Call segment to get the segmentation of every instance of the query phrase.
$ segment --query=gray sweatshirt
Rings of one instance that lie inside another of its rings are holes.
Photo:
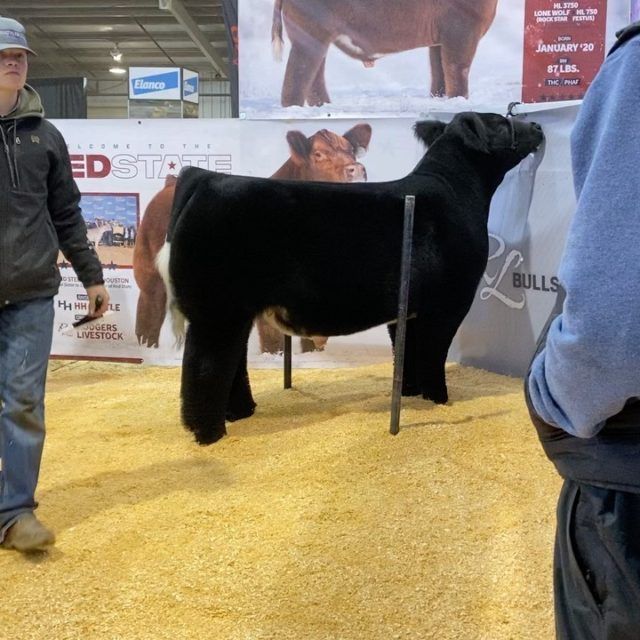
[[[545,422],[580,438],[590,438],[599,432],[605,421],[640,396],[640,24],[627,30],[615,50],[610,53],[586,95],[572,134],[572,159],[577,205],[558,274],[567,295],[563,310],[550,326],[545,345],[533,361],[528,380],[528,390],[533,408]]]

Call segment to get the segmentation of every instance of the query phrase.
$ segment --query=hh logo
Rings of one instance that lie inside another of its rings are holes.
[[[35,144],[40,144],[40,140],[39,136],[31,134],[31,142]]]
[[[481,300],[486,300],[491,297],[495,297],[507,306],[513,309],[522,309],[525,305],[525,296],[523,292],[518,300],[510,298],[499,290],[500,285],[510,269],[516,269],[524,260],[522,253],[516,250],[511,250],[503,260],[502,264],[496,268],[494,275],[490,275],[485,271],[483,278],[487,285],[480,290],[479,294]],[[489,238],[495,240],[498,244],[497,248],[488,258],[488,264],[502,257],[505,251],[505,243],[503,239],[498,236],[493,234],[489,234]]]

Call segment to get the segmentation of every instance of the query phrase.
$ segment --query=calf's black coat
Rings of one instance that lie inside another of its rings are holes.
[[[416,315],[408,323],[403,395],[421,395],[440,404],[448,401],[444,365],[451,341],[470,306],[487,261],[488,249],[487,221],[491,197],[507,172],[542,143],[543,135],[539,125],[491,114],[460,113],[447,125],[433,120],[416,123],[415,134],[430,148],[414,170],[403,179],[380,183],[338,184],[265,179],[219,174],[196,168],[185,169],[179,176],[165,252],[168,256],[167,287],[173,297],[172,309],[188,319],[182,374],[182,419],[201,444],[213,442],[225,434],[225,421],[250,416],[255,408],[246,369],[246,349],[253,318],[263,313],[290,333],[307,336],[348,334],[395,320],[397,313],[404,202],[405,195],[416,196],[409,312]]]

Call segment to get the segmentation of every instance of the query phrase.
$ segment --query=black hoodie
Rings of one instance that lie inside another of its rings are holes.
[[[38,297],[54,296],[58,290],[60,275],[56,264],[59,248],[70,263],[84,286],[104,283],[100,260],[87,239],[87,228],[79,207],[80,194],[73,178],[66,144],[61,134],[52,124],[45,120],[39,96],[32,88],[27,85],[20,91],[18,105],[14,111],[0,120],[0,308],[8,304]]]

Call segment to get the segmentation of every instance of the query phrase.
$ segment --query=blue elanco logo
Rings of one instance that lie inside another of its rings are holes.
[[[134,95],[138,95],[178,88],[179,84],[179,71],[171,71],[173,72],[164,73],[156,75],[137,78],[131,80],[133,93]]]

